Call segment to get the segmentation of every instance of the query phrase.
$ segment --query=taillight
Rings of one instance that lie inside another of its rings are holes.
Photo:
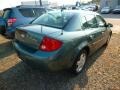
[[[13,25],[12,24],[16,22],[16,18],[10,18],[10,20],[9,18],[7,22],[8,26],[9,26]]]
[[[40,50],[49,52],[52,51],[58,50],[62,45],[62,42],[58,40],[52,38],[46,37],[44,37],[39,47]]]

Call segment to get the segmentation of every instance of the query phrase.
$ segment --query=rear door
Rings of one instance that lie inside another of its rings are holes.
[[[102,45],[105,44],[109,35],[109,30],[107,30],[106,23],[105,21],[101,16],[97,15],[96,17],[98,25],[98,27],[101,31],[102,35],[102,44],[101,42]]]

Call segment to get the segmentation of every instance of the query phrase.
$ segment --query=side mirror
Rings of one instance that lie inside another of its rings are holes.
[[[109,24],[108,22],[107,27],[113,27],[113,26],[110,22]]]

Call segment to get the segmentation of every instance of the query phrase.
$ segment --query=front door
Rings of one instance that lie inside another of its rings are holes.
[[[94,52],[99,48],[102,41],[102,35],[101,30],[102,29],[98,28],[97,19],[96,21],[96,16],[94,15],[85,15],[85,20],[83,20],[85,22],[82,22],[82,27],[85,31],[86,35],[88,39],[89,45],[91,51],[89,52],[93,53]],[[82,20],[83,18],[84,18],[83,16]]]
[[[100,16],[98,14],[96,17],[98,25],[98,27],[101,31],[102,35],[102,41],[101,46],[106,43],[107,40],[109,35],[109,31],[107,29],[105,20]]]

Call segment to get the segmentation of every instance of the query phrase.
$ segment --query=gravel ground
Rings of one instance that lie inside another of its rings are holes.
[[[120,14],[101,14],[104,18],[113,19],[120,19]]]
[[[34,70],[32,69],[21,61],[17,56],[15,53],[10,40],[5,39],[4,37],[0,36],[0,90],[120,90],[120,33],[118,32],[115,34],[113,34],[110,42],[108,46],[109,47],[104,47],[100,48],[97,52],[90,57],[87,62],[85,68],[81,74],[75,77],[74,75],[66,71],[57,72],[55,73],[41,72],[38,70]]]
[[[120,14],[102,14],[102,15],[106,20],[107,22],[113,24],[114,25],[112,29],[113,33],[120,33]]]

